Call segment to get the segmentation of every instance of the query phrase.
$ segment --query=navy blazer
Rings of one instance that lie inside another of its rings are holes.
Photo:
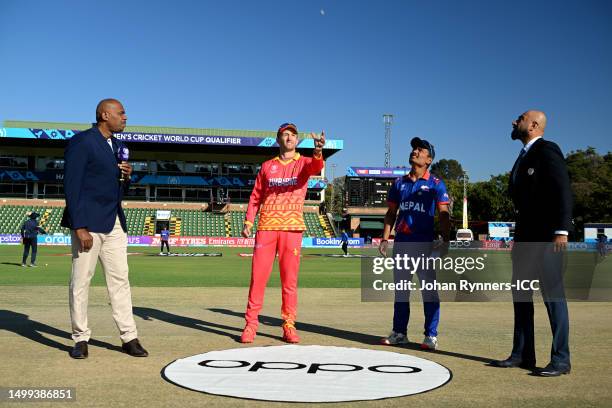
[[[127,233],[125,217],[121,204],[124,191],[129,186],[129,180],[122,184],[118,181],[121,175],[116,156],[117,149],[125,145],[112,136],[113,150],[97,127],[95,126],[90,129],[77,134],[70,139],[64,153],[64,191],[66,204],[61,225],[71,229],[86,228],[89,232],[108,233],[112,231],[118,215],[123,229]]]
[[[547,242],[551,241],[555,230],[573,231],[572,214],[572,195],[570,181],[564,157],[558,145],[553,142],[543,139],[539,139],[532,145],[527,153],[518,164],[518,168],[512,170],[509,185],[509,193],[512,198],[516,213],[515,241]],[[516,170],[516,179],[512,181],[512,174]]]

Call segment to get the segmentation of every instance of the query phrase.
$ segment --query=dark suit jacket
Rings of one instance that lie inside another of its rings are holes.
[[[105,233],[112,231],[118,215],[123,229],[127,232],[125,217],[121,204],[124,190],[127,186],[127,182],[122,185],[118,180],[121,176],[116,155],[118,148],[124,146],[122,142],[111,136],[113,151],[109,147],[108,143],[96,126],[90,129],[79,133],[72,137],[65,150],[64,159],[64,189],[66,204],[61,226],[72,229],[85,228],[90,232]]]
[[[563,154],[556,144],[548,140],[538,139],[530,148],[519,164],[514,182],[511,173],[509,191],[514,204],[516,215],[515,240],[519,242],[550,242],[557,230],[573,231],[572,216],[572,195],[569,177]]]

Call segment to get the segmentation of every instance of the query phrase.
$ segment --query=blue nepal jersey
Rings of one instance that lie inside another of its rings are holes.
[[[162,230],[161,233],[161,240],[166,241],[168,240],[170,235],[170,231],[168,230]]]
[[[396,204],[399,210],[395,226],[396,235],[395,242],[431,242],[434,238],[434,218],[437,205],[442,204],[448,204],[450,200],[444,182],[427,171],[423,176],[415,181],[410,180],[409,175],[396,179],[389,191],[387,201]]]

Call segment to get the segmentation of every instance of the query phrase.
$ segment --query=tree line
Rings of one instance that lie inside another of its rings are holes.
[[[574,233],[577,239],[583,237],[584,223],[612,223],[612,153],[608,151],[605,155],[601,155],[592,147],[588,147],[584,150],[573,151],[566,155],[566,162],[569,174],[573,196],[573,215],[575,226]],[[514,215],[512,202],[508,192],[508,186],[510,171],[505,173],[490,176],[489,180],[472,183],[468,183],[467,191],[468,205],[468,217],[475,229],[479,229],[489,221],[514,221]],[[443,159],[431,165],[431,172],[444,180],[455,203],[452,209],[452,219],[461,220],[462,214],[463,180],[464,172],[460,163],[452,159]]]
[[[612,152],[601,155],[592,147],[588,147],[584,150],[573,151],[565,156],[573,193],[573,215],[575,226],[575,239],[582,239],[584,223],[612,223]],[[476,233],[487,233],[488,221],[514,221],[514,214],[512,202],[508,192],[509,172],[491,176],[488,181],[471,182],[467,181],[468,217],[471,229]],[[442,159],[432,164],[430,169],[432,173],[444,180],[452,200],[451,213],[454,229],[461,228],[462,212],[464,171],[460,163],[453,159]],[[345,204],[345,177],[338,177],[333,182],[333,189],[330,185],[326,191],[326,210],[337,216],[342,215]],[[332,190],[334,198],[331,206]]]

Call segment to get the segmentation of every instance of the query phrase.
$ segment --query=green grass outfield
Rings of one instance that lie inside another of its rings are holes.
[[[178,387],[164,380],[160,374],[164,366],[177,359],[216,350],[283,345],[279,319],[281,300],[277,266],[272,274],[262,313],[258,335],[251,346],[236,342],[244,326],[244,313],[250,278],[251,258],[237,256],[252,250],[245,248],[175,248],[177,252],[221,252],[223,257],[157,257],[157,248],[129,247],[130,277],[135,318],[141,340],[150,353],[149,359],[134,359],[120,352],[118,336],[101,270],[95,276],[89,294],[88,316],[93,335],[87,360],[71,360],[67,353],[72,346],[68,296],[68,285],[71,259],[68,247],[39,246],[38,268],[20,267],[22,246],[0,246],[0,375],[2,386],[21,387],[75,387],[78,401],[71,403],[30,404],[30,406],[104,407],[296,407],[292,404],[243,400],[199,393]],[[434,353],[419,350],[423,327],[423,309],[420,301],[414,301],[408,333],[411,342],[408,346],[389,348],[379,345],[380,337],[387,335],[391,327],[393,308],[391,303],[361,301],[361,259],[320,257],[315,254],[342,252],[337,248],[325,249],[304,249],[300,273],[298,329],[304,345],[329,345],[389,351],[415,355],[441,364],[453,371],[453,379],[445,386],[423,394],[385,400],[332,404],[339,407],[470,407],[511,406],[549,408],[582,406],[612,407],[612,394],[608,383],[612,375],[612,368],[605,356],[612,354],[612,302],[569,302],[572,374],[551,380],[532,376],[526,369],[492,369],[486,365],[489,360],[507,357],[512,344],[513,308],[510,302],[444,302],[440,324],[440,349]],[[536,350],[539,367],[547,364],[551,343],[550,327],[544,306],[538,300],[535,309]],[[500,276],[511,272],[509,253],[488,252],[488,274]],[[611,257],[597,265],[599,275],[610,278]],[[375,249],[364,249],[353,253],[377,254]],[[327,407],[331,404],[313,404],[308,406]],[[452,255],[464,255],[463,251],[451,251]]]
[[[130,282],[132,286],[151,287],[249,287],[252,257],[242,257],[238,254],[252,254],[252,248],[172,248],[176,253],[222,253],[222,257],[159,257],[157,248],[145,247],[129,247]],[[71,259],[69,246],[39,246],[37,260],[38,268],[20,267],[22,246],[0,246],[0,285],[64,286],[69,283]],[[356,288],[360,287],[360,270],[361,260],[357,258],[335,258],[314,256],[315,253],[329,253],[342,254],[341,249],[303,249],[300,273],[300,287]],[[92,286],[105,286],[102,270],[99,264],[92,282]],[[280,280],[276,261],[269,283],[271,287],[280,287]],[[375,254],[375,249],[359,251]]]
[[[173,248],[178,253],[222,253],[221,257],[160,257],[156,247],[129,247],[130,285],[137,287],[248,287],[250,278],[251,257],[244,257],[239,254],[252,254],[252,248]],[[0,285],[64,286],[69,283],[71,259],[68,246],[38,246],[37,268],[21,267],[22,246],[6,246],[0,246]],[[374,279],[379,277],[371,273],[371,259],[324,257],[319,254],[342,254],[341,250],[336,248],[323,249],[303,249],[299,279],[300,288],[359,288],[362,282],[361,273],[362,267],[367,277]],[[568,288],[587,287],[592,284],[599,287],[612,288],[612,255],[599,263],[595,262],[595,253],[573,253],[570,258],[565,281]],[[511,276],[511,260],[508,252],[490,251],[451,251],[451,257],[486,256],[486,269],[480,273],[472,272],[458,275],[453,272],[438,273],[438,280],[447,282],[465,278],[479,282],[485,281],[508,282]],[[269,282],[269,287],[280,287],[280,280],[276,261]],[[99,265],[92,281],[93,286],[105,286],[103,274]],[[376,248],[350,250],[355,254],[378,255]],[[386,273],[383,277],[391,281],[390,274]]]

